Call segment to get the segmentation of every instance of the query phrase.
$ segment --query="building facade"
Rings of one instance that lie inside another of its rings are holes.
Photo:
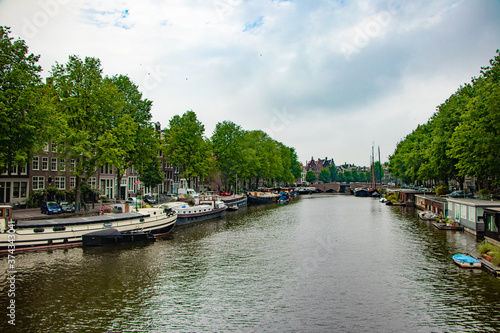
[[[35,153],[27,164],[21,167],[17,166],[11,170],[0,175],[0,203],[16,205],[25,205],[31,192],[42,191],[48,188],[56,188],[62,191],[74,189],[76,185],[76,177],[70,172],[75,166],[75,161],[59,157],[56,145],[49,142],[42,151]],[[118,184],[118,176],[115,168],[108,164],[101,166],[96,173],[84,179],[93,190],[97,190],[100,196],[113,199],[125,200],[129,197],[135,197],[139,192],[152,194],[173,193],[175,189],[180,187],[178,168],[166,162],[160,153],[162,171],[165,175],[164,182],[153,189],[145,187],[140,181],[138,172],[132,167],[125,170],[125,174],[121,177],[120,184]]]

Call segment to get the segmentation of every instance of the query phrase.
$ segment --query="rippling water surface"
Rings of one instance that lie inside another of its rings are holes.
[[[473,251],[477,241],[468,234],[437,230],[428,222],[419,221],[414,211],[382,205],[375,199],[336,195],[304,196],[287,206],[260,206],[227,213],[225,218],[177,229],[172,238],[148,244],[87,249],[78,248],[20,255],[16,256],[16,331],[7,322],[7,318],[0,319],[0,331],[39,332],[163,332],[174,331],[203,332],[228,331],[261,332],[265,331],[322,332],[437,332],[500,331],[500,280],[481,270],[465,270],[455,266],[450,257],[456,253]],[[0,301],[4,309],[8,305],[6,271],[2,269]],[[1,267],[6,267],[6,258],[0,258]]]

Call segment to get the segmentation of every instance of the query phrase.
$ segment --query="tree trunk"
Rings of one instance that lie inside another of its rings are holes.
[[[75,202],[77,210],[80,211],[81,193],[81,178],[80,176],[76,176],[75,179]]]
[[[123,176],[118,168],[117,167],[117,172],[116,170],[117,176],[116,193],[115,197],[116,201],[120,201],[121,199],[120,197],[121,181],[123,177]]]

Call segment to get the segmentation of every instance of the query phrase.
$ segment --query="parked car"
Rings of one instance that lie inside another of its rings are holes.
[[[70,202],[61,202],[60,205],[61,209],[63,213],[68,213],[75,212],[75,210],[76,210],[74,205],[69,203]]]
[[[149,196],[147,194],[144,198],[144,201],[149,204],[152,205],[157,204],[157,200],[153,196]]]
[[[128,197],[126,201],[126,203],[128,203],[133,206],[135,205],[139,205],[138,199],[134,197]]]
[[[57,202],[53,201],[46,201],[42,203],[41,208],[41,213],[50,215],[53,214],[58,214],[62,213],[61,207],[60,206]]]
[[[465,192],[461,190],[456,190],[458,191],[453,191],[452,193],[448,194],[448,197],[455,198],[468,198],[472,197],[472,194],[470,193],[465,193]]]
[[[228,192],[223,191],[219,191],[218,194],[221,196],[229,196],[232,195]]]

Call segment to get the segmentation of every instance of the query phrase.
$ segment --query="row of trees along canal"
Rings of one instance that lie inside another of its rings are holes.
[[[497,188],[500,184],[500,165],[497,154],[500,150],[500,50],[496,50],[497,55],[490,62],[490,66],[480,68],[480,76],[472,78],[471,82],[462,86],[442,104],[438,106],[436,111],[426,124],[420,125],[410,134],[398,143],[394,153],[389,158],[390,163],[389,168],[391,175],[400,179],[407,183],[414,183],[431,181],[435,184],[446,184],[453,179],[459,182],[462,188],[465,176],[475,177],[479,189],[491,190]]]
[[[56,145],[59,158],[65,161],[72,161],[71,172],[75,177],[75,202],[80,203],[80,189],[85,176],[94,174],[100,167],[107,164],[116,167],[118,185],[127,167],[134,167],[140,174],[140,179],[147,186],[155,186],[163,181],[159,152],[163,152],[166,162],[179,166],[180,176],[189,179],[209,179],[220,173],[225,183],[244,182],[267,180],[271,182],[291,183],[300,176],[301,171],[294,149],[274,140],[261,130],[247,131],[232,122],[226,121],[218,123],[211,139],[204,136],[204,126],[197,118],[195,112],[189,111],[171,118],[168,128],[161,132],[157,131],[151,113],[152,101],[143,98],[137,86],[126,75],[104,76],[99,59],[88,57],[83,60],[77,56],[70,56],[67,64],[54,64],[45,84],[41,77],[42,68],[37,65],[39,55],[28,54],[28,48],[23,40],[10,38],[11,31],[6,27],[0,27],[0,145],[0,173],[12,170],[16,166],[26,165],[34,153],[42,150],[46,143],[50,141]]]

